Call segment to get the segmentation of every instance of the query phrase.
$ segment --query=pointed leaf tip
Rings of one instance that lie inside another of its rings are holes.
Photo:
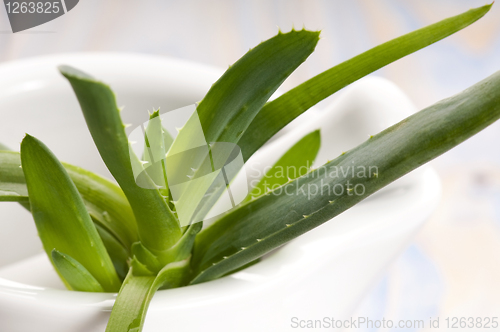
[[[159,109],[155,111],[151,114],[150,115],[150,120],[159,116],[159,113],[160,109]]]
[[[80,70],[75,68],[68,65],[61,65],[57,67],[61,74],[67,78],[71,78],[71,77],[80,79],[89,80],[95,80],[92,76]]]
[[[25,133],[25,137],[24,135],[22,142],[21,140],[21,147],[25,141],[26,143],[24,144],[29,144],[29,142],[35,141],[39,141],[39,140],[35,138],[36,137],[30,135],[27,133]]]
[[[70,256],[53,249],[51,253],[52,260],[57,271],[71,288],[76,291],[95,292],[105,292],[102,286],[86,268],[76,260]]]

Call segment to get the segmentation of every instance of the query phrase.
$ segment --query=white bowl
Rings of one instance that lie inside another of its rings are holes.
[[[143,331],[292,331],[291,318],[320,319],[324,317],[347,318],[381,273],[408,243],[436,206],[440,195],[440,182],[433,170],[427,167],[402,179],[348,211],[268,255],[262,262],[235,274],[207,283],[176,289],[159,291],[152,301]],[[200,100],[222,71],[201,65],[162,57],[124,54],[90,54],[57,55],[17,61],[0,65],[0,141],[16,149],[26,131],[44,141],[60,159],[109,176],[88,133],[76,99],[69,85],[56,69],[59,64],[72,65],[111,85],[120,105],[125,105],[125,122],[138,123],[145,121],[146,111],[160,106],[165,111],[188,105]],[[79,332],[104,331],[115,296],[110,294],[71,292],[64,289],[44,254],[30,214],[13,203],[1,203],[0,211],[0,331]],[[343,149],[348,149],[412,112],[414,108],[401,91],[385,80],[371,78],[354,84],[328,109],[304,120],[266,146],[248,161],[257,169],[271,163],[303,134],[321,127],[323,143],[319,156],[321,163],[328,157],[332,159]]]

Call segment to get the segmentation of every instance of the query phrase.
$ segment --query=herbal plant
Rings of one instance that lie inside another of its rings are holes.
[[[81,168],[63,163],[39,140],[28,135],[22,140],[20,153],[0,150],[0,201],[16,201],[31,211],[45,250],[64,284],[71,290],[91,292],[118,292],[106,332],[141,331],[149,302],[157,290],[186,286],[216,279],[247,266],[286,242],[331,219],[400,177],[450,149],[500,118],[500,72],[496,73],[459,94],[430,106],[372,137],[362,144],[316,169],[291,179],[275,178],[271,169],[266,176],[267,182],[287,189],[271,195],[262,181],[253,189],[246,200],[204,229],[200,221],[181,228],[168,188],[145,189],[136,184],[132,168],[143,163],[130,155],[129,144],[113,92],[108,86],[75,69],[63,66],[59,68],[73,88],[96,146],[118,185]],[[272,101],[267,101],[281,83],[312,53],[319,38],[319,33],[303,30],[279,34],[252,49],[226,71],[196,107],[207,142],[228,142],[238,144],[246,161],[277,132],[313,105],[367,74],[450,35],[473,23],[490,10],[490,4],[444,20],[377,46],[314,77]],[[314,159],[321,143],[317,130],[303,138],[287,152],[273,167],[309,165]],[[305,196],[284,194],[312,184],[345,185],[349,180],[352,185],[362,184],[366,190],[363,195],[327,193]],[[367,167],[377,164],[377,176],[368,178],[328,177],[329,169],[354,165]],[[149,145],[160,139],[166,151],[188,133],[175,138],[155,136],[153,128],[147,128]],[[154,174],[148,173],[145,181],[153,181]],[[157,111],[150,118],[159,116]]]

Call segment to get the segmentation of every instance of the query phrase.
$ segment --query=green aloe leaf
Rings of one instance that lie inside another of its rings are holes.
[[[150,119],[147,127],[145,130],[145,145],[142,160],[148,162],[148,166],[146,171],[154,183],[165,188],[160,190],[163,196],[168,192],[168,183],[166,177],[165,158],[168,151],[173,142],[173,139],[166,129],[163,128],[159,114],[159,109],[150,115]]]
[[[105,291],[112,292],[117,291],[121,284],[111,260],[76,188],[62,165],[47,147],[41,142],[32,136],[26,135],[21,144],[21,156],[22,168],[25,175],[31,209],[37,229],[45,250],[50,258],[53,249],[57,250],[71,256],[86,268],[102,286]]]
[[[181,236],[181,229],[176,218],[157,189],[149,189],[141,188],[136,184],[132,168],[131,159],[141,167],[140,162],[134,155],[130,156],[128,139],[125,133],[113,92],[108,86],[95,80],[87,74],[67,66],[61,66],[60,71],[69,81],[79,101],[90,132],[105,164],[119,184],[128,199],[136,218],[140,238],[144,245],[153,250],[165,250],[175,244]],[[153,186],[152,181],[147,177],[146,181],[150,181]]]
[[[283,82],[313,51],[319,39],[319,32],[293,30],[288,33],[280,33],[276,36],[263,42],[248,52],[228,69],[211,88],[197,107],[197,114],[193,115],[179,133],[175,140],[169,153],[170,155],[187,150],[199,141],[197,129],[198,119],[201,124],[206,143],[221,142],[235,143],[243,133],[258,112],[270,97]],[[196,156],[186,153],[186,157],[177,161],[183,167],[177,167],[181,174],[185,168],[194,170],[190,178],[198,178],[200,174],[205,175],[204,181],[190,182],[185,184],[186,188],[180,197],[176,199],[177,210],[182,214],[183,223],[200,221],[219,197],[225,187],[217,184],[220,179],[220,169],[205,169],[211,165],[208,147],[198,147],[199,151]],[[229,154],[233,150],[228,148],[220,155]],[[210,198],[204,197],[208,191]],[[169,180],[172,181],[173,176],[169,175]],[[182,176],[175,176],[176,180]]]
[[[249,194],[248,200],[261,196],[271,190],[277,188],[291,180],[295,179],[308,173],[318,153],[321,143],[320,131],[317,130],[305,136],[293,146],[268,170],[264,176]]]
[[[156,275],[165,266],[170,263],[184,260],[190,256],[196,236],[202,228],[203,223],[200,222],[189,225],[189,226],[178,243],[168,250],[158,253],[153,253],[151,252],[139,242],[134,244],[132,247],[132,252],[134,260],[134,264],[140,263],[141,270],[143,269],[142,274],[151,275]]]
[[[211,88],[207,94],[200,103],[197,108],[199,116],[207,142],[236,142],[264,104],[289,75],[313,52],[319,39],[319,32],[313,32],[304,30],[300,31],[293,30],[288,33],[280,33],[274,37],[263,42],[248,52],[228,69]]]
[[[104,228],[94,221],[95,226],[103,243],[117,273],[121,281],[125,278],[128,272],[129,267],[128,264],[128,260],[130,255],[129,250],[125,247],[111,234]]]
[[[136,276],[131,268],[126,278],[115,302],[106,330],[106,332],[136,332],[141,331],[144,323],[148,306],[158,288],[174,288],[185,284],[187,276],[189,272],[189,258],[183,261],[171,263],[166,266],[159,272],[157,276]]]
[[[76,186],[92,219],[103,228],[119,240],[122,245],[126,248],[130,248],[131,245],[138,240],[137,227],[135,223],[135,218],[128,202],[121,189],[113,183],[91,172],[69,164],[62,163],[68,174]],[[0,151],[0,201],[12,201],[27,204],[29,200],[25,177],[21,165],[21,160],[19,152],[5,151]]]
[[[119,240],[127,248],[138,239],[138,231],[135,219],[134,214],[128,201],[121,188],[107,179],[101,177],[92,172],[70,164],[62,163],[80,193],[84,199],[85,205],[92,218]]]
[[[103,287],[99,283],[85,267],[73,258],[54,249],[51,256],[56,269],[63,279],[70,287],[73,291],[94,292],[104,292]]]
[[[241,138],[238,143],[246,160],[276,133],[298,116],[322,100],[355,81],[399,59],[434,43],[464,28],[478,20],[490,10],[491,5],[486,5],[446,19],[423,28],[404,35],[375,47],[336,66],[312,78],[274,100],[266,104],[252,122]]]
[[[0,152],[1,150],[8,151],[10,150],[10,148],[9,148],[5,145],[1,143],[0,144]]]
[[[312,172],[287,184],[268,195],[259,198],[240,207],[222,218],[198,234],[195,244],[192,263],[196,276],[191,283],[197,283],[211,280],[252,261],[296,237],[327,221],[346,210],[378,190],[464,141],[500,118],[500,71],[459,94],[439,102],[415,114],[374,136],[364,143]],[[356,175],[342,174],[349,167],[356,167]],[[358,175],[360,170],[365,170],[365,177]]]

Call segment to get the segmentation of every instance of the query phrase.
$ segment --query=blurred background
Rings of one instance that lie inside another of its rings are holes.
[[[323,31],[316,51],[282,86],[286,90],[336,64],[390,39],[445,18],[485,4],[486,0],[379,0],[331,1],[309,0],[170,1],[164,0],[81,0],[77,7],[62,18],[24,32],[12,34],[4,9],[0,11],[0,58],[2,62],[41,55],[65,52],[98,51],[136,52],[181,58],[223,68],[233,63],[250,48],[276,34],[279,28],[288,32],[292,27]],[[443,197],[440,206],[409,247],[373,286],[372,290],[360,304],[357,315],[378,319],[428,319],[434,317],[500,316],[500,154],[497,147],[500,137],[500,123],[496,123],[468,141],[432,162],[443,180]],[[500,69],[500,4],[496,4],[483,19],[457,34],[382,69],[374,74],[390,79],[403,89],[419,109],[458,92]],[[333,100],[334,96],[318,106],[323,107]]]

